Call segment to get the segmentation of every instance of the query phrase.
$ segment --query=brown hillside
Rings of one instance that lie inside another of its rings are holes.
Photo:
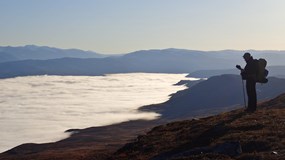
[[[246,113],[241,109],[209,117],[198,119],[188,120],[170,123],[153,128],[152,130],[145,135],[137,137],[135,142],[127,144],[115,153],[111,159],[119,159],[123,160],[128,159],[136,160],[155,159],[189,160],[196,159],[216,159],[229,160],[233,159],[242,160],[254,160],[285,159],[285,94],[283,94],[274,99],[259,105],[259,109],[255,113],[251,114]],[[225,152],[221,151],[221,147],[226,145],[229,143],[237,144],[240,146],[234,149],[234,151],[230,150]]]

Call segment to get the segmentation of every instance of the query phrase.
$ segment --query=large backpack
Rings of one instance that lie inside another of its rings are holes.
[[[268,81],[267,77],[269,72],[266,68],[267,62],[265,59],[261,58],[258,60],[257,61],[257,82],[260,83],[267,83]]]

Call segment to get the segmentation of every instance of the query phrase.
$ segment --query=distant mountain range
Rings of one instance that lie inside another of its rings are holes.
[[[74,49],[66,50],[48,47],[28,46],[23,47],[0,47],[0,54],[2,63],[0,63],[0,78],[7,78],[19,76],[42,75],[101,75],[113,73],[147,72],[150,73],[191,73],[200,70],[215,70],[234,69],[235,65],[238,64],[244,65],[244,61],[242,60],[243,51],[226,50],[220,51],[201,51],[178,49],[146,50],[138,51],[119,56],[103,57],[105,56],[94,52],[84,51]],[[285,51],[257,51],[251,50],[252,55],[256,58],[266,58],[269,66],[284,66]],[[281,76],[284,68],[280,73]]]
[[[8,46],[4,47],[0,47],[0,63],[3,62],[15,61],[31,59],[36,60],[44,60],[62,58],[66,57],[79,58],[99,58],[106,57],[106,55],[99,54],[91,51],[85,51],[77,49],[62,49],[44,46],[26,45],[27,46],[19,47],[14,47]]]

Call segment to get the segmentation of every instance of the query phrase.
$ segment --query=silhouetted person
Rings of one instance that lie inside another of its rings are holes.
[[[244,60],[246,61],[246,65],[244,69],[243,68],[242,70],[240,66],[236,66],[239,67],[241,69],[241,74],[243,80],[246,80],[246,88],[248,99],[248,106],[246,110],[248,112],[253,112],[256,110],[257,104],[256,86],[257,76],[257,61],[253,59],[253,57],[249,54],[251,53],[245,53],[243,56]]]

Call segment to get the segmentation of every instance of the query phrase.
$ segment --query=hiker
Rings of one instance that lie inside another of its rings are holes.
[[[238,65],[237,66],[241,71],[241,75],[243,80],[246,80],[246,88],[248,99],[248,106],[246,110],[244,111],[251,112],[255,112],[257,105],[256,85],[257,79],[257,74],[258,70],[256,62],[256,60],[254,60],[250,53],[246,52],[243,56],[244,60],[246,61],[246,65],[244,69],[240,69],[242,68]]]

